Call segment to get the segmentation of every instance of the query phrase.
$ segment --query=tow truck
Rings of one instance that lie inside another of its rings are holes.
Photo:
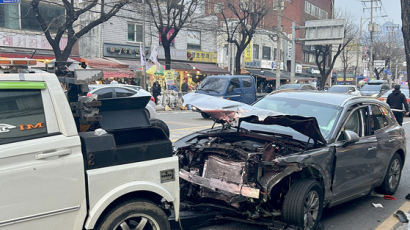
[[[58,77],[52,73],[32,70],[29,66],[37,65],[35,59],[0,59],[0,229],[78,230],[85,229],[117,230],[136,229],[170,229],[169,216],[178,221],[180,200],[179,193],[178,158],[172,154],[172,144],[161,128],[151,126],[144,110],[150,97],[106,99],[99,101],[83,98],[80,93],[83,86],[102,75],[96,71],[77,71],[68,76]],[[67,96],[61,85],[68,86]]]

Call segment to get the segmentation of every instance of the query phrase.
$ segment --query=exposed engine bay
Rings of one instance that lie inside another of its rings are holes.
[[[293,166],[278,163],[277,158],[303,152],[312,147],[302,142],[294,140],[287,136],[276,135],[243,131],[237,131],[233,129],[223,130],[203,133],[190,140],[188,145],[177,149],[180,165],[181,191],[181,199],[191,201],[195,203],[212,203],[216,205],[227,206],[235,210],[236,214],[242,214],[249,218],[267,217],[277,215],[280,209],[282,196],[286,191],[286,186],[275,186],[278,182],[287,183],[280,180],[286,173],[286,169]],[[297,166],[294,166],[292,171],[296,170]]]

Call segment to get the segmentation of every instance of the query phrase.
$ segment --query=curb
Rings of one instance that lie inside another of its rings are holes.
[[[398,219],[394,216],[394,214],[397,210],[385,220],[378,226],[374,229],[377,230],[407,230],[408,226],[407,228],[408,223],[400,223]],[[408,213],[410,210],[410,203],[409,201],[405,201],[405,202],[399,209],[406,213]]]

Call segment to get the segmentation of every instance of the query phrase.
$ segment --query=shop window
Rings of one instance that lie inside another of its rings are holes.
[[[311,3],[307,1],[305,1],[305,12],[309,14],[311,13]]]
[[[128,23],[128,41],[131,42],[142,42],[143,40],[143,29],[142,25],[133,23]]]
[[[64,14],[65,16],[65,8],[52,4],[48,4],[40,3],[39,7],[40,13],[43,17],[51,32],[56,32],[59,27],[63,24],[65,19]],[[21,29],[23,30],[27,30],[42,31],[41,27],[36,18],[30,2],[26,2],[22,1],[20,5]]]
[[[192,49],[201,50],[201,32],[199,31],[187,31],[187,49]]]
[[[2,124],[0,124],[0,144],[3,144],[31,139],[41,137],[47,135],[46,123],[43,103],[40,90],[0,90],[0,120]]]
[[[253,46],[253,58],[254,60],[258,60],[260,59],[259,52],[259,45],[255,44]]]
[[[262,51],[262,59],[267,60],[271,60],[271,47],[263,46]]]
[[[0,27],[11,29],[19,29],[19,15],[18,8],[19,10],[18,4],[0,4]]]
[[[274,48],[273,51],[273,57],[275,61],[277,58],[277,48]]]

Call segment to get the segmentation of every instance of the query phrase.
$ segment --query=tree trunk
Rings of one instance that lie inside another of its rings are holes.
[[[404,42],[407,66],[407,82],[410,82],[410,2],[407,0],[401,0],[401,4],[402,30]]]
[[[62,53],[60,50],[59,52],[54,52],[56,61],[55,64],[55,74],[58,76],[63,76],[67,74],[67,68],[68,66],[67,61],[71,53],[71,51],[75,43],[71,42],[67,42],[67,48],[66,46]]]
[[[163,44],[162,44],[164,49],[165,57],[165,68],[166,70],[170,70],[171,68],[171,60],[170,43],[168,42],[163,42]]]
[[[241,74],[241,57],[243,50],[242,50],[239,48],[238,47],[235,57],[235,69],[234,74],[239,75]]]

